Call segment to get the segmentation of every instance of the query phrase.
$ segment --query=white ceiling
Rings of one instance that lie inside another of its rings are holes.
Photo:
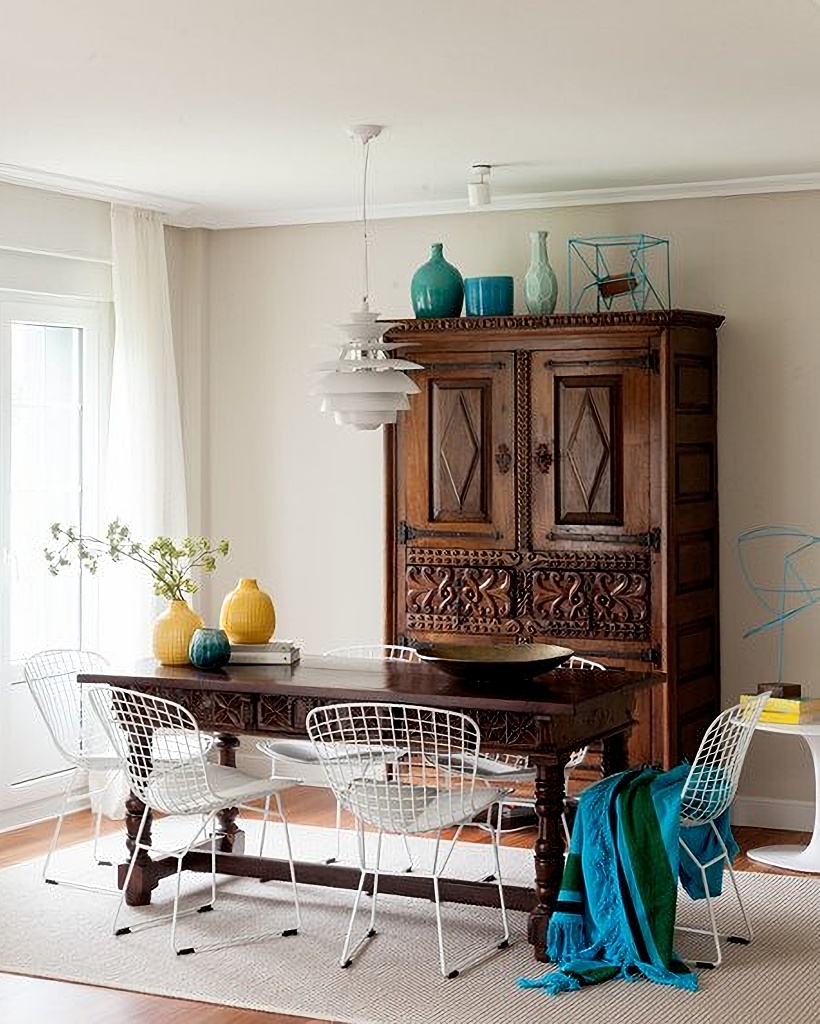
[[[224,226],[341,219],[357,216],[361,154],[344,130],[359,121],[382,123],[389,128],[371,147],[371,203],[376,216],[466,209],[466,172],[475,161],[491,163],[494,203],[506,207],[635,197],[820,187],[820,6],[810,0],[388,0],[60,0],[22,0],[4,6],[0,28],[0,178],[162,208],[178,223]]]

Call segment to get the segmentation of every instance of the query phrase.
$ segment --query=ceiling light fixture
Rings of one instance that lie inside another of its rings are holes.
[[[392,351],[412,343],[406,342],[385,342],[382,337],[393,324],[384,321],[377,322],[378,314],[369,309],[369,269],[367,203],[368,145],[383,131],[380,125],[357,125],[350,128],[350,135],[362,143],[363,151],[362,221],[363,233],[363,293],[360,310],[351,313],[349,322],[337,325],[347,336],[347,341],[341,345],[337,360],[319,367],[323,372],[316,390],[322,398],[322,412],[333,412],[337,423],[361,429],[375,429],[382,425],[395,423],[398,412],[409,408],[408,396],[420,390],[404,371],[423,368],[419,364],[391,356]]]
[[[491,204],[490,182],[491,164],[473,164],[468,176],[468,201],[471,209]]]

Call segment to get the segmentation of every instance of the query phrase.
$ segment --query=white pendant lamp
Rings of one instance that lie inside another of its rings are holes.
[[[370,430],[396,422],[398,412],[409,408],[408,396],[420,390],[404,371],[422,368],[419,364],[392,356],[392,352],[411,343],[383,341],[383,335],[393,325],[388,322],[377,322],[378,314],[369,309],[369,275],[366,201],[367,189],[368,145],[381,131],[381,125],[357,125],[349,133],[363,144],[363,175],[362,214],[364,253],[364,286],[361,308],[350,315],[350,321],[337,326],[347,335],[347,341],[341,345],[337,361],[319,367],[322,372],[315,391],[322,397],[321,411],[333,413],[338,424],[351,426],[361,430]]]

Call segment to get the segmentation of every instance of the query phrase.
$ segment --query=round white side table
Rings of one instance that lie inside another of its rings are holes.
[[[756,729],[762,731],[800,737],[805,741],[812,755],[815,780],[815,815],[812,838],[807,847],[792,845],[775,845],[749,850],[748,857],[752,860],[776,867],[792,870],[820,873],[820,723],[804,724],[778,724],[766,722],[758,722]]]

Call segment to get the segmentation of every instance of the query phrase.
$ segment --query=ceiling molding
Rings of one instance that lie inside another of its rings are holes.
[[[508,211],[703,198],[708,198],[820,190],[820,171],[811,173],[672,184],[648,185],[494,196],[491,205],[473,211],[468,205],[466,194],[463,199],[375,206],[367,212],[371,220],[468,213],[472,214]],[[361,211],[351,205],[347,207],[289,210],[277,209],[243,212],[195,210],[172,221],[179,226],[219,229],[282,226],[357,221]]]
[[[465,197],[456,199],[375,206],[367,212],[372,219],[397,219],[427,216],[572,207],[687,199],[724,197],[820,190],[819,172],[667,184],[644,185],[494,196],[491,205],[471,210]],[[361,211],[354,206],[344,207],[242,211],[211,208],[180,198],[148,193],[99,182],[12,165],[0,164],[0,181],[111,203],[120,203],[160,212],[171,225],[215,229],[284,226],[358,221]]]
[[[0,182],[34,188],[82,198],[127,205],[158,212],[170,219],[182,216],[195,215],[200,208],[187,200],[129,189],[105,183],[13,165],[0,163]]]

